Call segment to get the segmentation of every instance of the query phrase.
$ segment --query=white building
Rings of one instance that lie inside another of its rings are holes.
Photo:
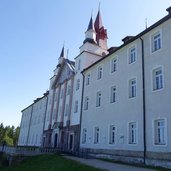
[[[147,29],[135,36],[128,36],[123,39],[123,43],[120,47],[116,48],[103,58],[85,69],[83,73],[84,75],[85,81],[83,97],[84,105],[82,109],[81,128],[81,139],[80,146],[81,150],[97,156],[107,156],[119,160],[127,161],[152,163],[157,160],[158,165],[169,166],[171,157],[171,138],[169,134],[171,119],[170,115],[171,109],[170,97],[171,83],[170,79],[171,49],[170,50],[171,34],[171,8],[167,8],[168,15],[163,18]],[[87,83],[88,78],[90,80],[88,84]]]
[[[142,162],[169,166],[171,155],[171,139],[169,136],[169,127],[171,120],[170,114],[171,108],[169,95],[171,84],[170,77],[170,67],[171,61],[170,57],[171,51],[170,46],[171,36],[171,7],[167,9],[169,14],[142,32],[135,36],[128,36],[123,39],[123,44],[118,47],[107,48],[107,33],[102,23],[101,16],[99,10],[94,24],[91,16],[90,20],[83,44],[80,48],[80,54],[75,57],[75,61],[71,61],[65,56],[63,48],[56,67],[53,76],[50,80],[49,92],[22,111],[21,127],[19,141],[18,145],[60,148],[63,151],[73,152],[77,153],[81,151],[92,155],[109,157],[118,160],[137,162]],[[44,103],[42,108],[38,105]]]

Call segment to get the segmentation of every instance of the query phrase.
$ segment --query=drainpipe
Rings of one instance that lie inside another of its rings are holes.
[[[81,135],[81,127],[82,119],[83,107],[83,103],[84,89],[85,75],[81,72],[83,76],[83,82],[81,83],[83,83],[82,87],[82,91],[81,102],[80,117],[80,121],[79,134],[79,152],[80,150],[80,145],[81,139],[80,141]]]
[[[144,61],[145,63],[144,58],[144,39],[143,41],[142,37],[140,37],[141,42],[142,54],[142,80],[143,96],[143,136],[144,152],[144,164],[146,164],[146,101],[145,86],[145,74]]]

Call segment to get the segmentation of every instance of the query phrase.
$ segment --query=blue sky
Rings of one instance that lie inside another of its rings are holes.
[[[72,0],[7,0],[0,0],[0,77],[1,81],[0,88],[0,123],[2,122],[6,125],[13,125],[17,126],[20,124],[21,114],[21,110],[31,104],[33,100],[42,95],[49,87],[49,78],[53,75],[53,70],[56,66],[64,41],[65,43],[65,48],[70,50],[68,57],[72,59],[79,54],[79,48],[82,44],[91,14],[93,10],[93,18],[95,18],[98,10],[99,0],[88,0],[84,1]],[[144,30],[145,28],[145,19],[147,18],[148,27],[153,24],[168,13],[164,10],[171,5],[170,0],[122,0],[118,1],[110,0],[100,0],[103,23],[108,32],[108,46],[117,46],[121,44],[121,39],[128,35],[135,35]]]

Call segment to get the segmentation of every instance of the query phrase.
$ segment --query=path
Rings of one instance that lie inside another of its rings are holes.
[[[138,167],[127,165],[118,164],[104,161],[96,159],[89,159],[81,158],[73,156],[64,156],[65,158],[77,161],[83,164],[84,164],[95,167],[96,168],[97,168],[110,171],[157,171],[155,170],[144,168]]]

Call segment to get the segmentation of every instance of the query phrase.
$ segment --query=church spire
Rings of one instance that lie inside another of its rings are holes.
[[[94,23],[94,26],[96,34],[96,39],[97,43],[101,48],[106,49],[107,49],[107,31],[108,30],[104,29],[104,27],[102,23],[102,19],[100,10],[100,6],[97,14],[96,19]]]
[[[58,63],[60,63],[64,60],[62,59],[65,58],[64,49],[64,45],[63,45],[60,56],[58,59]]]
[[[83,43],[89,42],[90,43],[96,43],[96,39],[95,41],[96,37],[96,34],[94,28],[92,16],[92,14],[88,25],[87,31],[85,33],[85,39]]]

